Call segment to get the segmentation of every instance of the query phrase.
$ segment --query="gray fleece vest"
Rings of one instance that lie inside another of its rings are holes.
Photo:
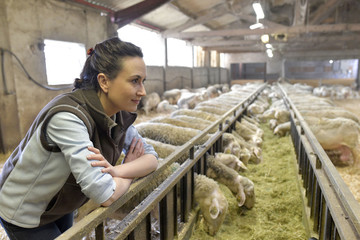
[[[73,113],[83,121],[88,130],[90,138],[96,148],[98,148],[106,159],[113,165],[115,165],[122,151],[127,128],[136,120],[136,113],[122,112],[116,113],[116,127],[112,126],[113,122],[105,113],[95,90],[76,90],[76,91],[57,96],[44,107],[37,116],[24,138],[4,164],[3,170],[0,176],[0,189],[16,164],[29,140],[41,123],[43,122],[41,132],[40,138],[42,146],[48,151],[55,152],[61,151],[57,146],[50,146],[46,138],[46,130],[47,124],[54,114],[64,111]],[[42,214],[39,227],[54,221],[78,208],[87,202],[88,198],[83,194],[73,175],[71,173],[66,182],[61,189],[52,199],[47,206],[46,211]]]

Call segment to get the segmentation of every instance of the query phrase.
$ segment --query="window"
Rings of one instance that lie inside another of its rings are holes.
[[[193,65],[192,46],[187,45],[186,41],[172,38],[169,38],[167,42],[168,44],[168,65],[171,66],[177,66],[192,67]]]
[[[164,40],[161,35],[157,33],[152,31],[146,30],[142,28],[130,25],[126,25],[118,30],[118,36],[121,40],[133,43],[134,44],[141,48],[144,55],[144,60],[146,65],[157,66],[165,66],[165,49]]]
[[[79,77],[84,64],[86,60],[86,52],[85,45],[80,43],[67,42],[44,39],[45,48],[44,46],[46,68],[47,80],[48,85],[53,85],[72,84],[75,78]]]

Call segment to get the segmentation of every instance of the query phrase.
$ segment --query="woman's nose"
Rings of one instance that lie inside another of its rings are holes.
[[[141,83],[140,88],[137,93],[139,96],[145,96],[146,95],[146,91],[144,85],[142,84]]]

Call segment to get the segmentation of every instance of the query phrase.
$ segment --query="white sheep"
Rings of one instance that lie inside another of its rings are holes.
[[[186,143],[194,137],[201,133],[201,131],[196,129],[181,127],[165,123],[142,122],[134,126],[141,136],[152,139],[158,141],[178,146]],[[194,143],[200,145],[205,143],[209,139],[211,135],[207,134],[201,139]]]
[[[176,116],[174,117],[158,117],[150,120],[149,122],[164,123],[165,123],[181,127],[185,127],[199,130],[203,130],[209,126],[209,124],[203,123],[202,124],[199,120],[197,123],[184,120]],[[213,128],[210,133],[214,133],[217,129],[218,128]],[[208,122],[211,124],[211,122],[207,121]]]
[[[157,153],[159,157],[160,158],[164,159],[167,157],[176,150],[180,146],[177,146],[160,142],[152,139],[146,138],[144,138],[146,142],[147,143],[153,146],[154,149]],[[182,163],[189,157],[187,153],[185,153],[176,161],[181,164]]]
[[[213,236],[217,233],[221,226],[225,218],[227,212],[228,206],[228,202],[226,198],[220,189],[217,182],[203,175],[195,175],[194,197],[195,201],[199,204],[200,210],[204,219],[205,230],[209,235]]]
[[[239,175],[240,177],[240,182],[242,185],[243,186],[246,197],[246,199],[244,205],[246,208],[251,209],[255,204],[256,197],[255,196],[255,189],[254,184],[249,178]]]
[[[195,117],[186,115],[176,115],[171,117],[174,119],[178,119],[192,124],[194,129],[195,128],[196,128],[200,130],[203,130],[213,123],[211,121]],[[210,132],[208,133],[215,133],[218,129],[218,127],[216,126],[208,131]]]
[[[150,111],[151,111],[157,108],[157,106],[160,102],[161,100],[159,94],[155,92],[153,92],[145,96],[141,99],[142,108],[144,109],[146,115],[148,115]]]
[[[205,112],[201,111],[186,109],[181,109],[176,111],[175,111],[169,116],[173,117],[179,115],[185,115],[194,117],[202,119],[211,121],[212,122],[216,121],[220,118],[219,117],[218,115]]]
[[[216,153],[215,154],[215,160],[222,162],[222,163],[238,172],[243,172],[248,170],[248,169],[244,163],[236,156],[232,154],[218,152]]]
[[[245,204],[246,197],[242,183],[240,182],[241,178],[240,176],[235,170],[228,167],[222,163],[216,160],[213,155],[208,155],[207,162],[208,170],[207,168],[206,175],[209,177],[220,183],[225,185],[232,193],[236,199],[238,203],[238,206],[240,207]]]

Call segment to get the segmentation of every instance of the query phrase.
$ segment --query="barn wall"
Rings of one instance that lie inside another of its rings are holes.
[[[273,58],[267,57],[266,53],[252,53],[230,54],[226,54],[225,65],[226,69],[230,69],[239,70],[232,73],[231,80],[237,80],[236,76],[240,76],[238,71],[242,71],[241,65],[246,64],[252,64],[257,63],[261,64],[266,63],[266,80],[277,80],[281,76],[282,66],[282,60],[280,55],[275,52]],[[256,76],[263,80],[264,77],[265,76]],[[236,67],[236,65],[237,64],[240,66]]]
[[[194,88],[198,88],[209,85],[209,73],[208,68],[204,67],[198,67],[193,69],[193,74]]]
[[[43,50],[39,45],[45,38],[59,40],[82,43],[88,48],[94,46],[94,44],[107,38],[111,35],[108,27],[108,18],[100,16],[99,12],[63,2],[54,0],[32,0],[22,1],[0,0],[0,20],[1,28],[0,41],[1,47],[13,52],[19,59],[31,77],[40,83],[46,85],[45,59]],[[71,90],[55,91],[47,90],[38,86],[29,80],[17,61],[9,54],[5,54],[5,71],[8,89],[11,91],[11,94],[4,93],[3,85],[1,86],[2,90],[1,97],[1,130],[4,148],[10,149],[17,145],[19,141],[25,134],[37,114],[44,105],[55,96],[61,93]]]
[[[292,79],[312,79],[329,78],[333,78],[337,79],[346,78],[355,79],[358,71],[358,59],[346,59],[342,60],[335,60],[332,62],[327,61],[329,60],[323,61],[307,61],[287,60],[285,63],[285,67],[286,77]]]
[[[3,57],[5,71],[0,73],[5,75],[5,79],[2,79],[0,86],[0,143],[0,151],[5,152],[10,148],[14,146],[18,143],[21,138],[20,131],[19,119],[17,105],[17,97],[15,93],[14,72],[12,62],[10,57],[8,53],[2,51]],[[11,47],[9,36],[9,31],[7,23],[7,14],[5,6],[5,1],[0,1],[0,47],[3,49],[10,49]]]
[[[165,71],[163,67],[155,66],[147,66],[147,76],[145,84],[145,88],[147,93],[156,92],[160,95],[164,92],[164,71]]]
[[[165,82],[166,90],[177,88],[181,89],[182,88],[191,88],[191,86],[192,72],[191,74],[192,69],[187,67],[174,67],[170,66],[166,68],[166,78]]]

